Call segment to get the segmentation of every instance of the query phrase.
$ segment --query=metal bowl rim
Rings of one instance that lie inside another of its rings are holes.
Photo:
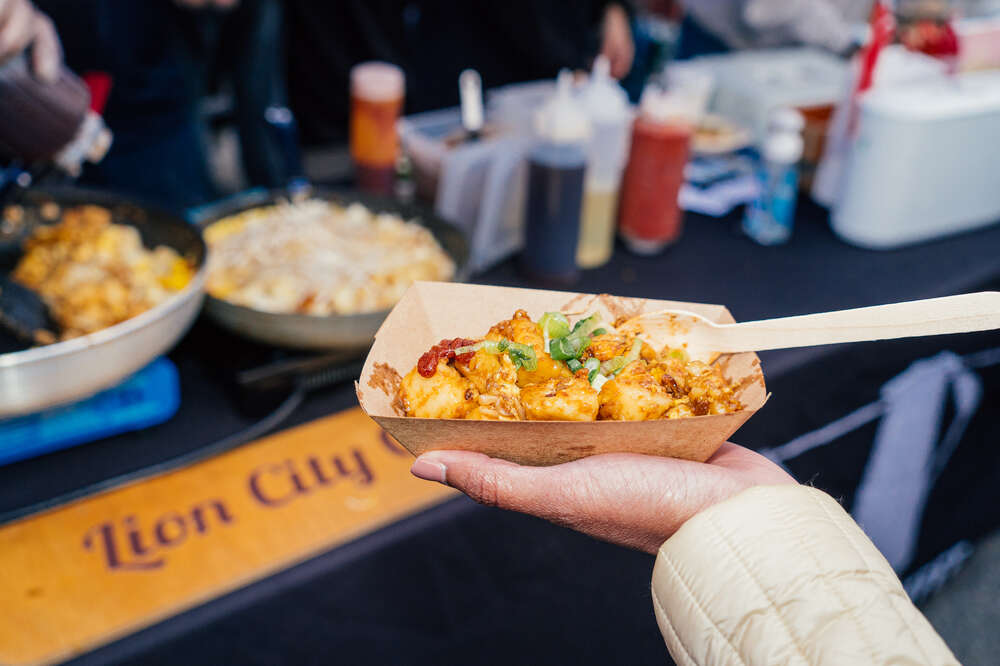
[[[146,311],[119,323],[89,334],[68,340],[25,350],[0,354],[0,369],[24,366],[66,356],[106,344],[160,321],[185,304],[190,299],[204,293],[207,273],[207,261],[204,261],[189,284],[179,292],[170,296],[167,300]]]
[[[322,322],[338,322],[346,320],[358,320],[368,317],[380,317],[384,319],[392,309],[391,307],[377,310],[353,313],[335,313],[320,315],[314,315],[295,312],[289,313],[260,310],[239,304],[214,296],[206,290],[206,308],[228,308],[242,313],[251,314],[255,317],[263,319],[273,319],[291,323],[316,324]]]
[[[246,315],[255,317],[280,319],[287,323],[301,323],[305,325],[321,325],[325,323],[333,327],[337,322],[358,321],[364,318],[387,317],[392,307],[372,311],[352,313],[334,313],[322,315],[313,315],[294,312],[283,313],[266,311],[235,303],[213,295],[206,289],[206,311],[213,319],[218,320],[211,308],[225,307]],[[449,282],[461,282],[468,278],[469,270],[469,241],[462,230],[455,224],[438,216],[434,210],[428,208],[424,213],[438,226],[443,226],[458,234],[464,244],[465,256],[460,260],[453,256],[435,233],[435,239],[456,265],[455,273]],[[258,193],[267,200],[243,203],[233,203],[232,210],[211,219],[201,221],[196,225],[200,230],[204,241],[204,232],[213,225],[225,219],[254,209],[276,205],[276,199],[285,191],[278,189],[272,189]],[[357,193],[319,186],[314,188],[310,196],[335,202],[344,205]],[[423,217],[419,215],[408,219],[398,211],[397,214],[408,222],[417,219],[417,223],[433,232],[430,226],[423,223]],[[356,200],[370,209],[364,194]],[[239,333],[244,337],[254,338],[244,333]],[[206,240],[206,250],[210,251]]]

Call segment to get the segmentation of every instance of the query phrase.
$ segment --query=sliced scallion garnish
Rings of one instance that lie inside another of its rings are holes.
[[[565,315],[559,312],[546,312],[538,322],[543,331],[550,339],[554,339],[564,337],[570,333],[570,327],[569,322]]]
[[[598,372],[594,378],[590,380],[591,385],[594,390],[600,392],[605,383],[610,380],[606,377]]]
[[[533,347],[520,343],[510,342],[507,351],[508,356],[515,366],[530,372],[537,370],[537,356]]]

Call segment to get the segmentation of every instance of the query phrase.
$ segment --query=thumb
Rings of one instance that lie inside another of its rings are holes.
[[[443,483],[460,490],[481,504],[530,514],[614,543],[652,552],[688,517],[701,506],[692,501],[684,484],[684,470],[691,466],[706,467],[700,464],[631,454],[608,454],[547,467],[522,466],[469,451],[434,451],[421,455],[410,470],[418,477]]]
[[[438,482],[458,489],[480,504],[549,517],[544,510],[552,498],[553,484],[543,482],[544,478],[552,475],[552,468],[543,468],[524,466],[471,451],[450,450],[429,452],[418,457],[410,471],[419,478]]]

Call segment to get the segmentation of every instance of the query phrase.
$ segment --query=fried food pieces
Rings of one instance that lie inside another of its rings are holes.
[[[607,420],[634,421],[730,413],[743,409],[734,388],[716,366],[688,359],[684,351],[665,349],[658,352],[633,334],[624,334],[586,318],[570,330],[562,317],[563,345],[550,344],[551,329],[533,321],[525,311],[519,309],[512,318],[496,323],[481,341],[458,339],[443,342],[456,346],[450,360],[442,357],[433,376],[420,375],[416,367],[401,382],[399,397],[406,415],[417,417],[498,420],[581,421]]]
[[[426,418],[463,418],[477,406],[478,393],[470,381],[464,377],[445,360],[441,359],[433,376],[429,378],[424,377],[414,368],[401,380],[400,395],[402,404],[408,415]]]
[[[537,359],[537,369],[530,371],[520,368],[517,373],[517,384],[521,387],[555,378],[568,377],[572,374],[564,363],[558,362],[551,358],[545,349],[543,332],[538,324],[531,320],[524,310],[518,310],[511,319],[500,322],[492,327],[486,337],[487,340],[499,341],[505,339],[530,346],[534,349]]]
[[[188,284],[194,275],[193,267],[173,249],[163,246],[148,251],[143,245],[138,230],[132,226],[112,223],[110,211],[100,206],[86,205],[64,210],[60,223],[38,227],[25,244],[25,253],[13,272],[13,279],[37,292],[47,304],[53,317],[60,326],[62,339],[74,338],[106,328],[144,312],[161,303]]]
[[[521,400],[524,407],[525,415],[528,420],[574,421],[591,421],[596,420],[600,404],[599,395],[585,378],[573,376],[548,379],[542,383],[529,384],[521,389]]]

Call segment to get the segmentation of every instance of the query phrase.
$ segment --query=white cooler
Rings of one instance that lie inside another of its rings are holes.
[[[840,197],[831,212],[831,226],[844,240],[864,247],[886,249],[923,241],[1000,222],[1000,70],[962,74],[956,78],[934,78],[925,82],[880,86],[861,98],[858,134],[846,160]]]

